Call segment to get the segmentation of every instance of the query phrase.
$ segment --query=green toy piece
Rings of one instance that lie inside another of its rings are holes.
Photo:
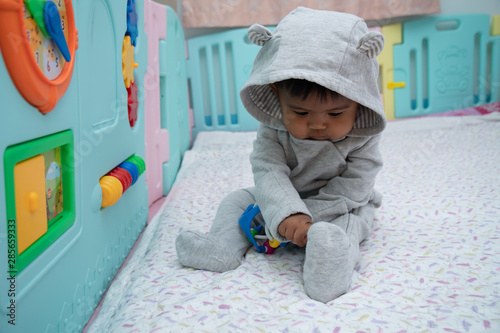
[[[36,22],[39,27],[46,37],[52,38],[51,37],[46,28],[44,20],[44,7],[47,0],[25,0],[25,3],[27,8]]]

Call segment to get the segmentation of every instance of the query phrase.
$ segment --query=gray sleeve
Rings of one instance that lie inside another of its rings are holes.
[[[257,134],[257,138],[254,142],[254,148],[250,157],[255,183],[255,196],[257,205],[260,207],[263,217],[266,223],[266,232],[282,243],[287,240],[279,234],[278,229],[279,224],[287,217],[293,214],[300,213],[311,215],[305,204],[292,184],[289,177],[291,171],[286,162],[286,158],[283,148],[278,139],[278,135],[277,131],[264,125],[260,125]]]
[[[382,157],[379,151],[380,134],[372,137],[362,146],[350,152],[347,157],[346,161],[347,165],[345,171],[339,176],[331,179],[325,186],[320,189],[318,194],[303,200],[310,209],[313,216],[313,221],[324,220],[329,221],[341,215],[348,213],[354,209],[366,205],[369,201],[373,201],[375,205],[379,205],[382,197],[374,190],[374,186],[377,175],[383,166]]]

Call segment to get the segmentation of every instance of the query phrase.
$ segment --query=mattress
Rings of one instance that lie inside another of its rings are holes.
[[[236,189],[254,185],[248,158],[256,132],[201,132],[192,149],[186,153],[175,183],[163,206],[147,227],[135,252],[107,291],[101,310],[90,327],[89,332],[398,332],[499,332],[500,326],[500,113],[479,116],[421,118],[390,122],[380,144],[385,164],[376,182],[376,189],[384,195],[383,205],[376,211],[376,228],[361,245],[362,257],[354,272],[349,292],[326,304],[312,300],[305,294],[302,277],[304,251],[298,247],[280,248],[270,255],[261,254],[250,248],[241,266],[231,272],[217,273],[182,267],[177,259],[174,242],[181,229],[192,229],[208,232],[219,204],[225,195]]]

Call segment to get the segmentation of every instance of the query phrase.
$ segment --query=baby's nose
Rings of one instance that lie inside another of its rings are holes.
[[[327,124],[327,116],[323,115],[310,115],[309,124],[309,128],[312,129],[318,130],[323,129],[325,129]]]

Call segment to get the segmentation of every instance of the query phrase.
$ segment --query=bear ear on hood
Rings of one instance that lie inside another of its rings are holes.
[[[272,33],[270,30],[263,26],[259,24],[253,24],[248,30],[248,37],[250,41],[254,44],[261,46],[262,46],[269,40],[273,37]]]
[[[383,34],[377,31],[370,31],[363,36],[359,41],[357,46],[357,50],[362,53],[366,54],[370,58],[374,58],[380,54],[383,48],[384,44],[384,38]]]

